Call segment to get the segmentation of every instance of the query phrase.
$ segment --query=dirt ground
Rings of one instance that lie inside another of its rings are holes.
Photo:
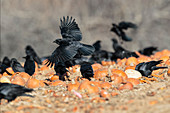
[[[33,92],[28,94],[30,94],[34,96],[33,98],[29,97],[19,97],[14,101],[10,102],[9,104],[5,103],[5,100],[2,100],[2,104],[0,106],[0,112],[3,113],[57,113],[62,112],[69,113],[67,112],[84,113],[114,113],[112,112],[119,113],[168,113],[170,110],[170,77],[166,74],[168,70],[165,70],[164,73],[165,78],[163,79],[164,80],[156,78],[159,80],[155,81],[149,81],[149,83],[141,83],[135,86],[134,86],[133,90],[116,90],[116,86],[112,85],[113,86],[106,91],[110,93],[112,92],[116,92],[119,94],[110,96],[107,98],[100,97],[99,93],[97,94],[88,94],[80,91],[76,91],[76,93],[77,93],[81,94],[82,98],[81,98],[75,94],[75,92],[71,91],[67,91],[67,85],[47,86],[39,88],[35,88]],[[37,74],[36,78],[41,80],[47,78],[49,78],[50,73],[54,71],[52,70],[46,70],[48,71],[41,72],[41,71]],[[75,72],[77,73],[71,74],[72,78],[73,78],[79,74],[79,72]],[[65,81],[66,85],[72,81]]]

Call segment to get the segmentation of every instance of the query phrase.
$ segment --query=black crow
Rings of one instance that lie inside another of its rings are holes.
[[[105,50],[101,50],[101,41],[99,40],[97,41],[93,44],[93,45],[95,49],[95,50],[91,57],[89,61],[90,62],[94,61],[95,62],[101,63],[101,61],[106,60],[111,60],[112,54],[112,53]]]
[[[137,25],[133,23],[129,22],[121,21],[123,22],[120,22],[118,26],[119,26],[120,29],[128,30],[126,29],[131,28],[136,29],[137,27]]]
[[[14,58],[12,58],[11,61],[11,66],[14,72],[25,72],[25,70],[23,66]]]
[[[4,83],[0,83],[0,100],[3,99],[7,99],[8,101],[9,102],[15,100],[16,97],[19,96],[29,96],[34,97],[32,96],[24,93],[27,92],[32,92],[33,90],[34,89],[30,89],[23,87],[25,86],[15,85],[17,84]]]
[[[32,56],[35,62],[39,63],[37,64],[42,64],[41,60],[37,54],[34,50],[30,45],[27,45],[25,49],[26,55]]]
[[[6,55],[2,61],[2,64],[7,65],[5,66],[10,67],[10,60]]]
[[[0,74],[3,74],[5,71],[8,75],[12,75],[13,74],[9,73],[6,69],[9,67],[7,66],[1,62],[0,63]]]
[[[126,41],[132,41],[132,39],[126,35],[126,33],[122,30],[127,30],[128,28],[132,28],[136,29],[138,27],[136,25],[130,22],[125,22],[123,21],[118,24],[120,25],[117,25],[113,23],[112,26],[111,31],[112,31],[119,37],[123,40]]]
[[[115,58],[120,58],[121,59],[125,58],[134,57],[138,58],[139,56],[134,52],[129,51],[125,49],[120,45],[119,45],[117,40],[113,38],[112,40],[113,44],[113,49],[115,50],[114,55]]]
[[[55,71],[58,76],[59,74],[59,79],[65,81],[64,75],[65,76],[67,76],[66,73],[67,72],[69,71],[67,70],[65,65],[64,62],[56,62],[54,68]]]
[[[88,78],[86,79],[91,80],[90,77],[93,77],[94,73],[93,74],[93,69],[90,63],[86,62],[85,61],[82,65],[81,63],[80,71],[83,77],[84,78]]]
[[[33,57],[29,55],[25,56],[27,57],[22,57],[26,59],[24,66],[25,72],[29,74],[31,76],[34,74],[35,70],[35,63]]]
[[[142,76],[149,77],[150,77],[150,76],[152,73],[152,71],[160,69],[169,68],[167,67],[157,67],[156,65],[160,64],[161,62],[162,64],[162,60],[158,60],[160,61],[154,61],[139,63],[140,64],[136,65],[135,70],[139,71],[142,75]]]
[[[93,46],[95,49],[95,51],[99,51],[101,48],[101,43],[100,45],[101,42],[102,41],[98,40],[93,44]]]
[[[139,53],[147,56],[153,55],[153,52],[156,51],[157,51],[157,47],[151,47],[153,46],[149,47],[148,47],[138,51]]]
[[[88,56],[86,55],[91,55],[95,50],[95,48],[93,46],[80,43],[79,41],[82,39],[82,35],[80,30],[78,26],[75,21],[75,19],[72,20],[72,16],[70,19],[67,15],[67,19],[66,20],[64,16],[62,21],[61,19],[61,27],[60,25],[61,34],[63,38],[61,39],[57,39],[53,42],[59,45],[48,59],[47,63],[46,61],[47,66],[51,65],[51,67],[52,67],[54,63],[59,62],[64,62],[70,60],[75,56],[78,54]]]

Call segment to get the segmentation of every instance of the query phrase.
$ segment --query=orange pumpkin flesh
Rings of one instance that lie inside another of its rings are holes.
[[[30,78],[26,83],[26,87],[31,88],[36,88],[40,87],[40,81],[36,79],[32,78]]]

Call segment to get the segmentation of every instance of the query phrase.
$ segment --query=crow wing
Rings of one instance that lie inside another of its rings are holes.
[[[64,16],[62,21],[62,19],[60,19],[61,25],[60,26],[61,34],[63,38],[70,38],[75,41],[79,41],[82,40],[82,34],[79,28],[77,23],[76,23],[74,18],[73,21],[71,16],[70,19],[68,15],[66,19]]]
[[[51,67],[52,67],[54,63],[59,62],[64,62],[69,60],[73,58],[77,53],[78,48],[73,44],[71,44],[67,46],[66,45],[62,46],[62,45],[55,49],[55,50],[50,57],[49,56],[47,63],[46,61],[47,66],[51,65]]]

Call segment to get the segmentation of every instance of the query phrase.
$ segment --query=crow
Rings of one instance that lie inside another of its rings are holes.
[[[25,70],[23,66],[14,58],[12,58],[11,61],[11,66],[14,72],[25,72]]]
[[[113,44],[113,49],[115,50],[114,55],[115,58],[120,58],[121,59],[125,58],[134,57],[138,58],[139,56],[134,52],[129,51],[125,49],[121,46],[119,45],[117,40],[113,38],[112,40]]]
[[[101,50],[101,41],[99,40],[97,40],[93,45],[95,49],[95,50],[88,62],[93,62],[91,61],[101,63],[101,61],[106,60],[111,60],[112,54],[112,52],[109,52],[105,50]]]
[[[7,99],[9,103],[10,102],[13,101],[18,96],[27,96],[34,97],[32,96],[24,93],[27,92],[32,92],[33,90],[34,89],[30,89],[26,88],[23,86],[18,85],[9,83],[0,83],[0,100],[3,99]]]
[[[84,78],[88,78],[86,79],[91,80],[90,77],[93,77],[94,73],[93,74],[93,69],[90,63],[86,62],[85,61],[82,65],[81,63],[80,71],[83,77]]]
[[[62,38],[63,39],[57,39],[54,41],[53,42],[59,45],[54,51],[50,57],[48,59],[46,63],[47,66],[51,65],[51,67],[52,67],[54,63],[59,62],[65,62],[72,59],[78,54],[87,56],[92,54],[95,50],[95,48],[93,46],[85,44],[80,43],[79,40],[80,42],[82,38],[82,34],[76,22],[75,23],[75,19],[72,20],[72,16],[70,19],[67,15],[67,19],[66,20],[64,16],[62,21],[60,18],[61,23],[60,27]]]
[[[65,65],[64,62],[56,62],[54,68],[55,71],[58,76],[59,74],[59,79],[65,81],[65,80],[64,76],[68,77],[66,73],[67,72],[69,71],[67,70]]]
[[[34,74],[35,70],[35,63],[33,57],[34,56],[27,55],[26,57],[22,57],[26,59],[24,66],[25,72],[29,74],[31,76]]]
[[[147,56],[153,55],[153,52],[156,51],[157,51],[157,47],[154,47],[150,46],[152,47],[147,47],[143,49],[138,51],[139,53]]]
[[[125,22],[123,21],[118,24],[120,25],[117,25],[113,23],[112,26],[111,30],[109,30],[115,33],[115,34],[123,40],[126,41],[132,41],[132,39],[126,35],[126,33],[122,30],[128,30],[126,29],[131,28],[135,29],[138,27],[136,25],[130,22]]]
[[[5,66],[10,67],[10,60],[6,55],[2,61],[2,64],[7,65]]]
[[[135,70],[139,71],[142,75],[142,76],[149,77],[150,77],[150,76],[152,73],[152,71],[160,69],[169,68],[167,67],[157,67],[156,65],[160,64],[160,62],[161,64],[163,60],[158,60],[160,61],[154,61],[139,63],[140,64],[136,65]]]
[[[137,25],[133,23],[129,22],[121,21],[123,22],[120,22],[118,26],[119,26],[120,29],[128,30],[126,29],[131,28],[136,29],[137,27]]]
[[[5,71],[8,75],[12,75],[13,74],[9,73],[6,69],[9,67],[7,66],[1,62],[0,63],[0,74],[3,74]]]
[[[93,44],[93,46],[95,49],[95,51],[99,51],[101,48],[101,43],[100,45],[101,42],[102,41],[98,40]]]
[[[26,55],[32,56],[35,62],[39,63],[37,64],[42,64],[41,60],[37,54],[34,50],[30,45],[27,45],[25,49]]]

